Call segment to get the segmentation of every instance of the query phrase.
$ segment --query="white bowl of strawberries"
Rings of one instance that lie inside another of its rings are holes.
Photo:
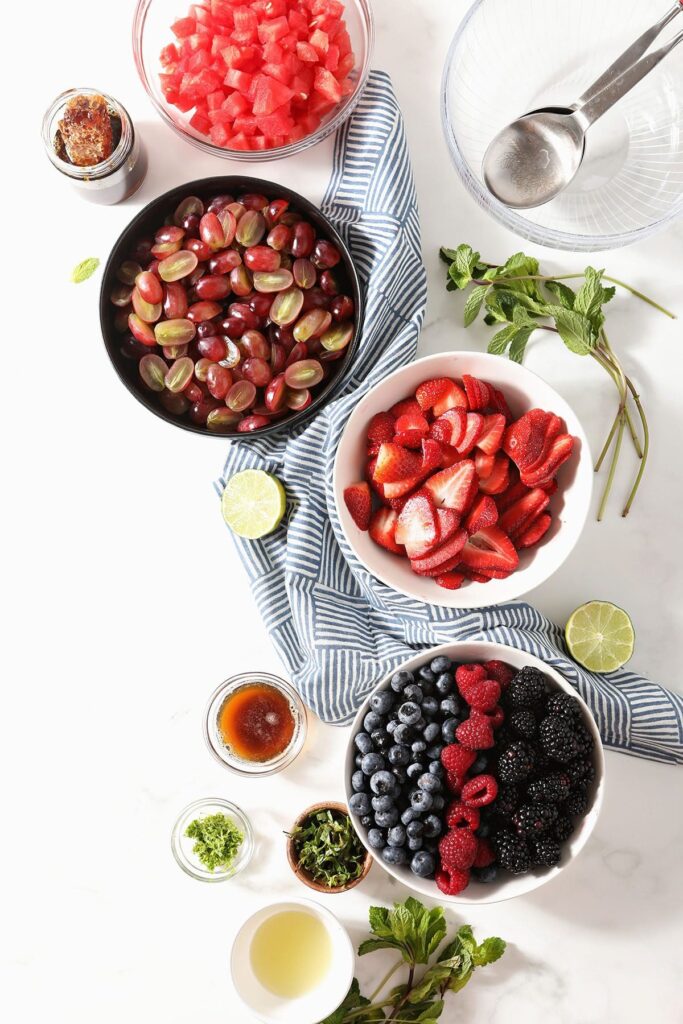
[[[428,604],[458,608],[484,607],[517,598],[544,582],[561,566],[577,542],[586,520],[592,495],[593,472],[589,445],[574,411],[554,389],[527,368],[498,356],[471,352],[451,352],[424,357],[387,376],[360,401],[347,422],[336,453],[333,484],[336,507],[345,538],[360,563],[379,580],[400,593]]]

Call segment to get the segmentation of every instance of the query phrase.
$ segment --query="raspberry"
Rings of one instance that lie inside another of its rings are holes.
[[[464,746],[474,750],[488,749],[494,746],[493,728],[487,717],[474,711],[468,719],[458,725],[456,729],[456,739]]]
[[[549,697],[546,708],[546,714],[556,715],[574,721],[580,721],[582,717],[582,711],[581,706],[577,698],[569,694],[562,692],[556,692]]]
[[[453,773],[463,778],[476,759],[476,755],[473,751],[462,746],[456,743],[451,743],[442,750],[440,757],[443,766],[447,773]]]
[[[446,777],[446,783],[449,790],[455,795],[459,795],[464,783],[464,776],[454,772],[447,772]]]
[[[505,719],[504,711],[500,705],[496,705],[491,711],[483,712],[477,712],[484,715],[490,721],[491,726],[494,730],[501,727]]]
[[[513,783],[525,781],[531,774],[535,767],[536,759],[534,750],[526,741],[518,740],[510,743],[499,755],[498,766],[498,777],[500,781]]]
[[[534,836],[548,831],[557,819],[559,810],[553,804],[541,803],[529,803],[520,807],[512,817],[512,821],[518,833],[525,836]]]
[[[544,675],[537,669],[527,666],[519,671],[513,678],[506,693],[506,699],[512,708],[532,708],[542,700],[546,692],[546,685]]]
[[[458,667],[455,674],[456,681],[459,691],[466,700],[466,692],[470,686],[487,678],[485,669],[480,664],[466,664]]]
[[[519,787],[515,785],[505,785],[499,786],[498,795],[494,805],[496,812],[505,818],[510,818],[520,805],[522,799]]]
[[[576,758],[580,752],[580,748],[575,727],[572,722],[558,716],[547,716],[541,722],[539,728],[539,736],[541,748],[548,756],[561,763],[566,763]]]
[[[552,866],[558,863],[561,857],[561,849],[560,844],[551,838],[546,836],[540,838],[532,841],[530,845],[532,859],[535,866]]]
[[[533,739],[537,730],[537,725],[535,716],[531,710],[519,710],[511,714],[508,721],[511,729],[515,734],[525,739]]]
[[[530,800],[546,803],[558,803],[563,801],[570,795],[571,781],[569,774],[562,772],[555,772],[530,782],[527,792]]]
[[[468,704],[476,710],[483,712],[491,711],[497,706],[501,693],[501,689],[499,684],[494,680],[486,679],[468,686],[466,699]]]
[[[451,870],[443,868],[436,872],[435,879],[437,886],[444,894],[452,896],[456,895],[463,891],[468,885],[470,878],[469,871],[455,870]]]
[[[502,830],[496,834],[492,842],[500,866],[514,874],[526,873],[531,865],[531,858],[529,849],[525,839],[507,830]]]
[[[501,661],[494,660],[483,663],[486,670],[488,677],[497,681],[503,690],[507,689],[514,675],[514,671],[507,665]]]
[[[494,777],[489,774],[481,774],[471,779],[465,783],[462,789],[461,798],[463,802],[469,807],[483,807],[493,802],[497,796],[498,790],[498,785]]]
[[[472,830],[465,828],[458,828],[447,833],[439,842],[439,853],[442,865],[449,870],[457,869],[466,872],[472,865],[477,853],[478,841]]]
[[[485,837],[478,840],[477,852],[473,863],[473,867],[478,868],[483,868],[488,866],[496,860],[496,855],[489,841]]]
[[[447,809],[445,819],[447,825],[449,829],[456,829],[466,827],[476,832],[480,825],[480,811],[475,807],[469,806],[460,800],[452,802]]]

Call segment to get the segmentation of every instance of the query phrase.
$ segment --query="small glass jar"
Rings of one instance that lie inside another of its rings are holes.
[[[55,99],[43,117],[42,136],[49,159],[58,170],[67,177],[85,198],[94,203],[112,205],[127,199],[137,191],[144,179],[147,169],[147,157],[145,148],[125,108],[117,101],[106,94],[90,88],[69,89]],[[120,138],[109,158],[91,166],[79,166],[64,158],[57,149],[59,122],[63,116],[68,101],[80,96],[102,96],[107,104],[110,116],[120,123]]]
[[[255,848],[254,834],[249,820],[241,809],[229,801],[219,798],[204,798],[194,802],[183,809],[174,826],[171,839],[172,852],[179,866],[189,875],[197,880],[209,882],[221,882],[233,877],[244,869],[249,864]],[[227,868],[210,871],[199,859],[193,850],[195,840],[186,836],[186,831],[191,822],[215,814],[225,814],[242,831],[243,839],[233,860]]]

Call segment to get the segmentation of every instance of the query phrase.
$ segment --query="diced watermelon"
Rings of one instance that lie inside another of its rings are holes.
[[[292,90],[280,82],[266,75],[259,75],[257,79],[253,110],[255,115],[267,115],[291,100],[293,94]]]
[[[189,123],[191,127],[202,134],[208,134],[210,131],[212,126],[211,122],[207,116],[197,110],[190,119]]]
[[[226,99],[226,93],[222,88],[211,93],[207,97],[207,108],[210,110],[214,110],[220,108]]]
[[[222,110],[232,119],[246,112],[249,108],[249,102],[245,96],[239,92],[235,91],[223,102]]]
[[[309,44],[322,56],[326,54],[329,47],[329,39],[327,34],[319,29],[315,29],[309,39]]]
[[[258,35],[259,41],[263,44],[274,43],[291,32],[287,17],[283,16],[275,19],[262,22],[258,27]]]
[[[160,61],[163,66],[175,64],[179,58],[178,50],[172,42],[163,48],[160,55]]]
[[[195,18],[187,17],[178,20],[172,24],[171,29],[177,38],[183,39],[189,37],[195,32],[196,25]]]
[[[333,73],[337,71],[339,64],[339,48],[335,43],[329,46],[325,59],[324,64],[325,69]]]
[[[339,81],[328,71],[322,67],[318,66],[315,71],[314,84],[314,89],[330,103],[335,104],[341,100],[342,95],[342,91]]]
[[[215,124],[211,126],[209,133],[211,140],[214,144],[221,147],[225,147],[228,141],[228,132],[224,124]]]
[[[302,61],[313,64],[318,62],[320,58],[316,49],[308,42],[297,42],[296,51],[297,57]]]
[[[224,84],[246,95],[252,85],[253,80],[253,76],[237,69],[230,68],[227,73],[224,80]]]

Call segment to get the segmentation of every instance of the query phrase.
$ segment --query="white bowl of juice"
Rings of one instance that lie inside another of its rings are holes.
[[[355,959],[354,950],[346,930],[331,912],[312,901],[304,899],[292,899],[263,907],[244,922],[233,943],[230,966],[234,986],[245,1007],[265,1024],[313,1024],[324,1019],[340,1005],[349,990],[353,978]]]

